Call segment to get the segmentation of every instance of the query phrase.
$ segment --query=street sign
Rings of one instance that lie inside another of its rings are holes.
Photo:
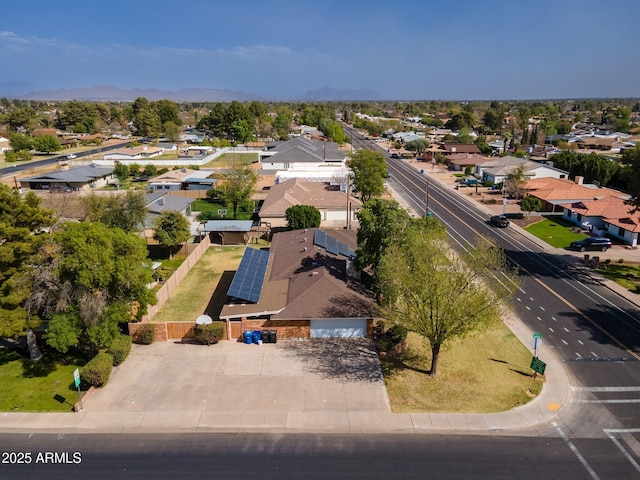
[[[74,379],[75,387],[78,388],[80,384],[80,377],[79,370],[76,368],[73,373]]]
[[[537,333],[534,333],[533,336],[534,339],[538,339],[541,338],[541,334]]]
[[[537,357],[532,357],[530,368],[536,372],[542,375],[544,374],[546,367],[546,363],[542,361]]]

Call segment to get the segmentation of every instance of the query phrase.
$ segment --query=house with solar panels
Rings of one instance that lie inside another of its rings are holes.
[[[375,303],[372,294],[362,286],[353,264],[355,258],[356,230],[335,230],[306,229],[275,233],[269,250],[247,248],[227,293],[228,299],[220,314],[220,319],[227,323],[228,340],[241,338],[244,331],[262,329],[276,331],[279,338],[352,338],[367,337],[372,334]]]

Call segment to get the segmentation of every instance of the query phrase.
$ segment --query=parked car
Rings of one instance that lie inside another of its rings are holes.
[[[75,154],[69,154],[65,157],[68,159],[74,159],[78,156]]]
[[[495,215],[490,217],[490,222],[493,226],[498,227],[508,227],[510,222],[509,221],[506,216],[502,215]]]
[[[583,252],[587,250],[598,250],[604,252],[612,247],[612,243],[610,239],[603,237],[588,237],[582,240],[573,242],[570,244],[570,248],[576,250]]]

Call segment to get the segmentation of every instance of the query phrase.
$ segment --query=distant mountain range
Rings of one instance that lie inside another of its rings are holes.
[[[181,102],[195,101],[200,102],[226,102],[234,100],[240,101],[263,100],[269,100],[249,93],[224,89],[202,88],[187,88],[174,91],[169,91],[150,88],[138,88],[124,89],[113,86],[98,86],[83,88],[48,90],[35,90],[25,94],[12,95],[3,92],[3,85],[8,88],[9,84],[0,84],[0,95],[28,100],[51,100],[62,101],[69,100],[130,102],[140,97],[144,97],[151,101],[165,99]],[[289,98],[274,98],[270,100],[279,101],[295,100],[310,101],[383,100],[382,96],[378,93],[367,89],[338,89],[330,87],[324,87],[319,89],[308,91],[303,95],[293,96]],[[18,85],[12,86],[6,90],[15,90]],[[26,85],[20,85],[23,89]]]
[[[163,99],[168,99],[177,102],[197,101],[222,102],[235,100],[242,101],[256,100],[258,97],[247,93],[229,90],[205,88],[188,88],[175,91],[168,91],[149,88],[145,89],[140,88],[124,89],[112,86],[97,86],[87,88],[65,89],[34,91],[20,97],[29,100],[50,100],[115,101],[130,102],[142,96],[151,101]]]

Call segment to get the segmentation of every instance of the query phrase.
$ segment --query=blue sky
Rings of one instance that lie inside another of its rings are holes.
[[[298,98],[311,90],[326,87],[341,89],[368,89],[387,99],[520,99],[610,97],[640,97],[640,52],[636,35],[640,4],[638,0],[527,0],[399,0],[395,1],[361,0],[245,0],[227,1],[205,0],[115,0],[94,2],[74,0],[11,2],[0,14],[0,96],[11,96],[12,91],[86,87],[105,85],[173,90],[191,87],[228,89],[274,99]]]

